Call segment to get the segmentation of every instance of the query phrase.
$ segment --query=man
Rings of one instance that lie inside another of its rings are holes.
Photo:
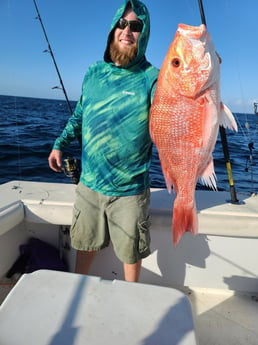
[[[148,129],[148,120],[149,110],[154,93],[158,72],[145,58],[145,53],[149,36],[150,26],[149,14],[145,5],[137,0],[127,0],[117,11],[113,20],[109,34],[103,61],[95,63],[87,70],[82,87],[82,93],[74,112],[61,135],[55,142],[49,157],[49,166],[56,171],[62,171],[62,150],[70,144],[77,136],[81,135],[82,141],[82,170],[79,183],[77,187],[71,230],[71,238],[72,246],[77,249],[76,272],[87,274],[96,252],[107,246],[111,239],[116,256],[124,263],[124,273],[126,281],[138,281],[141,267],[141,260],[150,254],[150,241],[148,216],[149,198],[149,170],[152,145]]]

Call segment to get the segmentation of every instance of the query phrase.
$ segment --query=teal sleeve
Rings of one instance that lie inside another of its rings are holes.
[[[152,86],[151,91],[151,104],[152,104],[154,96],[156,89],[157,81],[156,79]]]
[[[82,113],[83,113],[82,109],[81,98],[77,103],[76,107],[72,115],[69,119],[62,133],[55,141],[53,147],[53,149],[61,150],[61,152],[64,148],[68,147],[71,142],[76,138],[81,137],[82,117]]]

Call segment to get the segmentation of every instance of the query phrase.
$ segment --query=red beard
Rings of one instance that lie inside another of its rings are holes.
[[[119,47],[114,40],[113,40],[110,45],[109,52],[110,55],[110,59],[116,64],[120,66],[125,67],[136,57],[138,49],[137,46],[128,47],[127,51],[125,52],[121,52],[119,48]]]

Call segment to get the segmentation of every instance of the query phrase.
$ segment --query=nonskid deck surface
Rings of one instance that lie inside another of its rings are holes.
[[[192,307],[193,314],[197,338],[199,345],[232,345],[257,345],[258,333],[257,323],[258,317],[258,293],[243,293],[226,290],[194,288],[194,289],[187,289],[184,291],[190,300]]]

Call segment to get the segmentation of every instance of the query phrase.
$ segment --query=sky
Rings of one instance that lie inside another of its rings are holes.
[[[38,8],[53,52],[69,99],[76,101],[80,96],[81,86],[85,72],[91,63],[102,59],[106,44],[107,35],[113,16],[123,0],[37,0]],[[49,53],[43,51],[48,48],[36,11],[33,0],[0,0],[0,95],[7,95],[56,99],[65,99],[61,89],[51,89],[60,85],[55,67]],[[207,26],[216,48],[223,61],[221,65],[221,99],[234,112],[253,113],[253,102],[258,100],[258,27],[257,22],[258,0],[203,0],[203,5]],[[150,12],[151,22],[151,33],[146,55],[147,59],[156,67],[160,68],[179,23],[191,25],[200,25],[201,21],[198,0],[144,0]]]

